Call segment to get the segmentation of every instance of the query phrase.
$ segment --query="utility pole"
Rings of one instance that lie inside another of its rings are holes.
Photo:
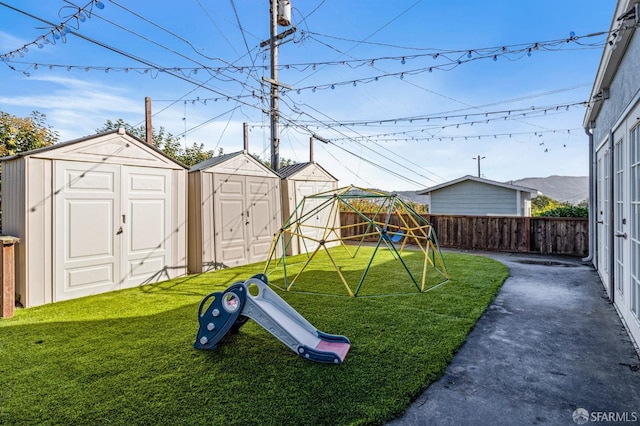
[[[280,140],[279,121],[279,85],[291,90],[291,87],[283,84],[278,81],[278,53],[279,41],[296,31],[295,26],[289,29],[280,34],[277,34],[277,28],[278,24],[282,26],[291,26],[290,20],[291,8],[290,0],[270,0],[270,40],[261,42],[260,47],[270,45],[271,57],[270,65],[271,67],[270,80],[263,77],[263,81],[270,83],[270,114],[271,148],[271,168],[277,172],[279,168],[279,144]]]
[[[278,45],[276,37],[277,33],[277,12],[278,0],[270,0],[270,26],[271,74],[271,87],[270,94],[271,98],[270,107],[271,153],[271,167],[276,173],[279,169],[279,142],[280,137],[279,124],[279,104],[278,71]]]
[[[481,177],[481,166],[480,164],[482,159],[484,159],[487,157],[478,155],[477,157],[473,157],[472,159],[477,160],[477,171],[478,177]]]

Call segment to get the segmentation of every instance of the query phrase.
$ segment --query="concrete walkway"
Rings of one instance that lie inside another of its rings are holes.
[[[441,379],[429,387],[413,404],[403,417],[388,424],[395,426],[420,425],[566,425],[584,424],[574,414],[584,413],[589,424],[640,424],[640,376],[638,355],[613,306],[608,301],[603,287],[594,269],[581,263],[579,259],[530,255],[482,253],[507,265],[512,273],[497,297],[477,324]]]

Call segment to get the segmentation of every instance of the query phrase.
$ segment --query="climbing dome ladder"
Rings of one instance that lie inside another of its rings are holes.
[[[357,297],[361,290],[379,249],[386,247],[401,264],[418,291],[422,293],[446,283],[449,277],[435,233],[431,224],[396,194],[349,186],[304,197],[280,230],[274,237],[264,271],[266,275],[282,267],[284,279],[284,290],[292,291],[295,283],[320,252],[325,252],[350,297]],[[374,246],[373,252],[357,284],[349,284],[331,247],[342,247],[351,258],[355,258],[364,245]],[[290,282],[287,272],[288,265],[287,257],[293,254],[306,254],[306,260]],[[421,271],[412,271],[405,259],[405,254],[418,251],[423,255]],[[354,223],[340,225],[340,211],[352,211],[359,220]],[[427,286],[427,274],[430,268],[440,275],[441,281]],[[374,206],[373,211],[361,212],[362,205]]]

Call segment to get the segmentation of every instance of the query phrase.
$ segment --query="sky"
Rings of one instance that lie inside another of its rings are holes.
[[[527,1],[499,0],[398,0],[394,1],[348,0],[291,0],[291,26],[279,26],[278,34],[295,27],[295,32],[283,38],[278,49],[280,136],[280,157],[298,162],[310,161],[310,136],[318,136],[313,145],[313,159],[339,180],[340,186],[352,185],[389,190],[420,190],[468,175],[477,175],[479,156],[481,177],[502,182],[529,177],[588,176],[588,139],[581,125],[616,4],[614,0],[547,0]],[[202,143],[207,151],[230,153],[243,150],[243,122],[249,125],[249,152],[270,159],[270,96],[271,50],[260,45],[270,37],[268,0],[188,0],[177,1],[90,0],[1,0],[0,5],[0,110],[23,118],[38,110],[64,141],[92,135],[109,120],[121,119],[134,126],[144,125],[145,97],[152,98],[153,126],[179,138],[184,147]]]

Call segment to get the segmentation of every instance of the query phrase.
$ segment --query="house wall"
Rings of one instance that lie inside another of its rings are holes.
[[[635,341],[640,343],[640,185],[639,181],[640,159],[640,85],[640,37],[637,29],[632,35],[625,52],[608,86],[610,99],[603,100],[593,128],[594,150],[597,166],[591,178],[596,191],[596,211],[592,218],[596,232],[594,262],[602,279],[604,286]],[[605,51],[604,58],[611,52]]]
[[[457,184],[431,192],[430,196],[430,213],[437,214],[466,215],[518,215],[518,206],[517,191],[510,189],[481,183],[473,181],[464,181]]]
[[[609,98],[603,102],[601,109],[596,120],[596,126],[593,130],[594,140],[596,146],[606,140],[610,131],[621,117],[622,113],[627,109],[638,94],[640,86],[640,73],[637,72],[640,68],[640,38],[635,31],[628,47],[627,52],[623,58],[609,87]]]

